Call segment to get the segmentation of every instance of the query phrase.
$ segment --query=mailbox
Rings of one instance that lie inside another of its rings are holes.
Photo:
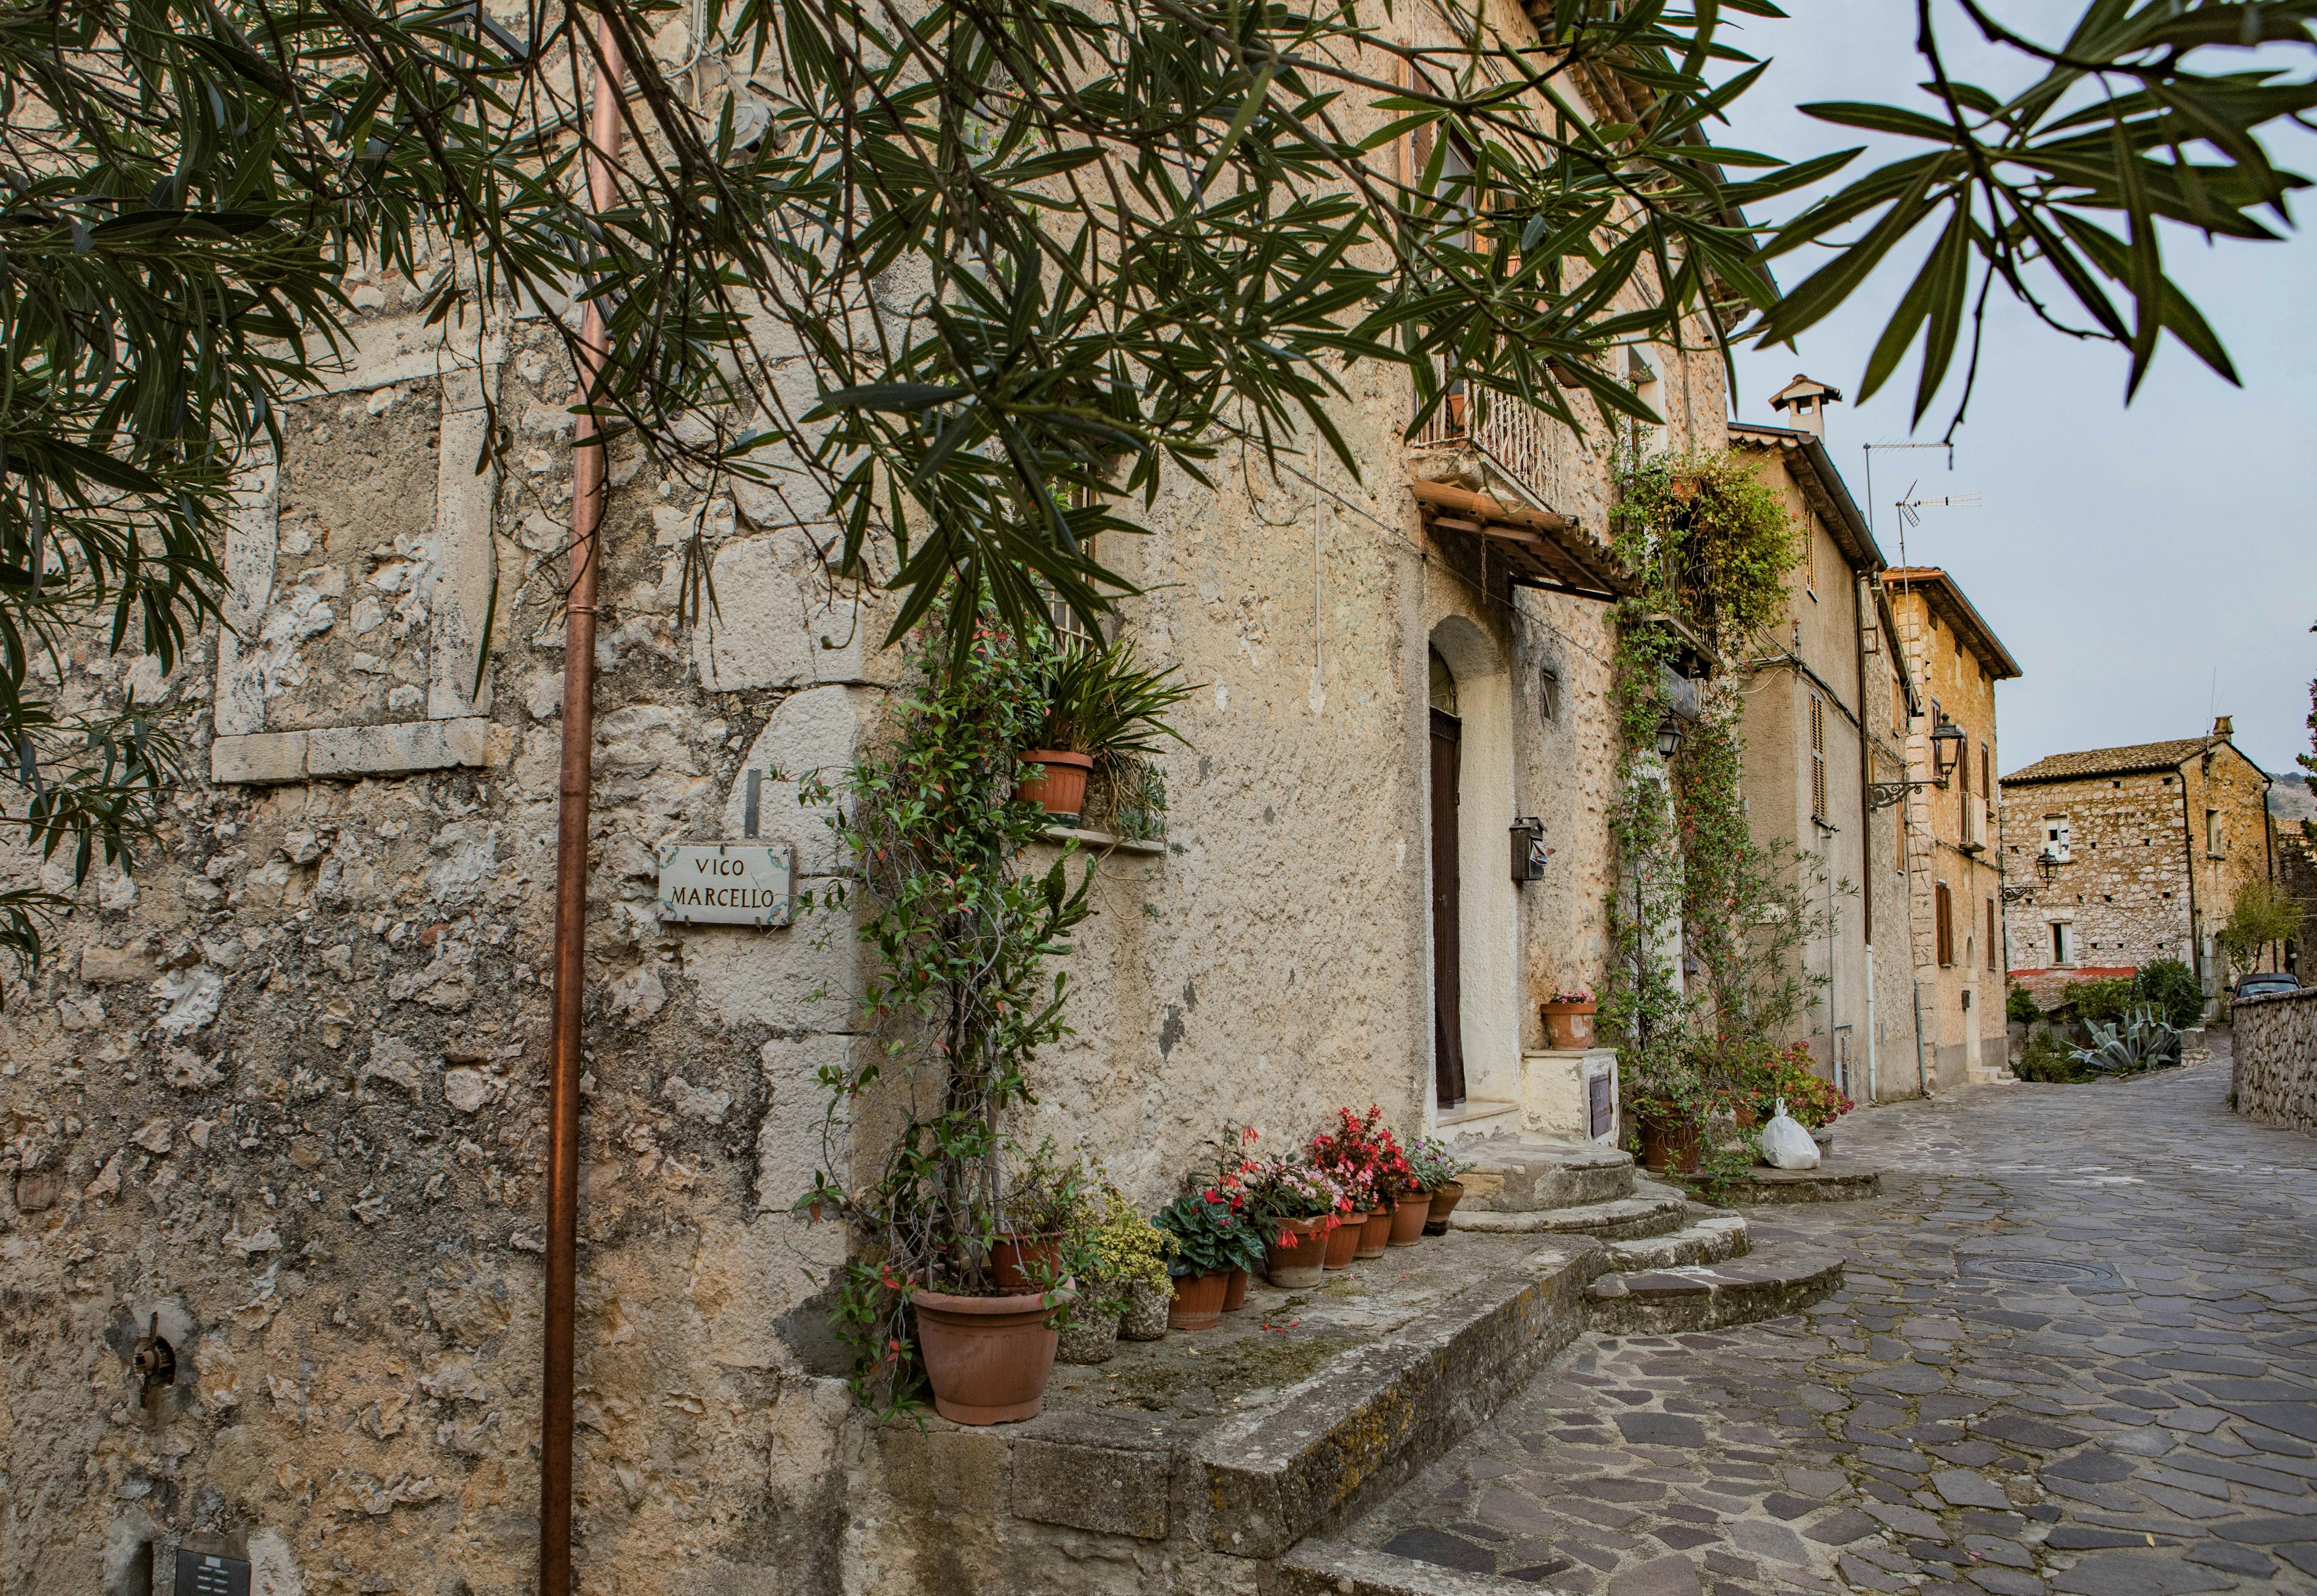
[[[1553,851],[1544,844],[1543,821],[1537,817],[1519,817],[1510,827],[1510,858],[1511,878],[1517,883],[1543,879],[1545,865]]]

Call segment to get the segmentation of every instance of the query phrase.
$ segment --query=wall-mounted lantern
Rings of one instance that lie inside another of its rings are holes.
[[[1661,758],[1669,760],[1677,755],[1685,739],[1685,729],[1679,718],[1669,713],[1661,718],[1656,731],[1656,748]]]
[[[1943,713],[1931,737],[1934,751],[1937,785],[1942,790],[1946,789],[1955,767],[1962,757],[1966,735],[1951,719]]]
[[[1509,830],[1511,878],[1517,883],[1543,880],[1546,863],[1553,851],[1544,844],[1543,821],[1538,817],[1518,817],[1513,823]]]

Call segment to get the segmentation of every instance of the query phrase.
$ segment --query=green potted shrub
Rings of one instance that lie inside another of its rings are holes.
[[[1158,1300],[1156,1335],[1135,1336],[1132,1339],[1155,1339],[1165,1332],[1165,1306],[1171,1296],[1167,1260],[1175,1246],[1172,1238],[1150,1224],[1106,1179],[1092,1181],[1073,1211],[1066,1257],[1078,1291],[1060,1322],[1058,1360],[1085,1366],[1106,1361],[1114,1354],[1124,1318],[1140,1295]]]
[[[1155,1217],[1153,1223],[1174,1238],[1177,1249],[1167,1263],[1175,1294],[1167,1322],[1171,1329],[1195,1331],[1212,1328],[1221,1321],[1232,1272],[1262,1267],[1263,1231],[1257,1216],[1249,1209],[1246,1193],[1212,1186],[1178,1197]]]
[[[1155,753],[1163,739],[1183,740],[1166,721],[1167,713],[1195,689],[1176,678],[1176,668],[1143,669],[1130,641],[1107,644],[1056,639],[1040,650],[1039,668],[1043,713],[1033,734],[1034,745],[1020,752],[1022,763],[1034,767],[1020,782],[1018,795],[1073,825],[1083,811],[1087,781],[1098,759]]]

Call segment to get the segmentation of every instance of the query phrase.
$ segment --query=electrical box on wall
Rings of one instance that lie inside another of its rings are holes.
[[[251,1596],[251,1564],[244,1559],[181,1548],[176,1556],[174,1596]]]
[[[1535,817],[1519,817],[1510,828],[1510,857],[1511,877],[1516,883],[1543,880],[1545,865],[1553,851],[1544,845],[1543,821]]]

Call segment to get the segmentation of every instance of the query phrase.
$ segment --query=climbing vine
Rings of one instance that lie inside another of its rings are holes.
[[[1690,1123],[1738,1094],[1750,1076],[1770,1068],[1776,1040],[1805,1010],[1816,978],[1803,975],[1798,953],[1826,924],[1813,894],[1826,883],[1814,856],[1781,841],[1765,845],[1753,838],[1742,798],[1741,699],[1731,686],[1697,680],[1695,711],[1676,715],[1677,666],[1711,664],[1685,655],[1730,656],[1785,614],[1785,578],[1801,556],[1800,534],[1773,492],[1739,456],[1702,451],[1624,462],[1613,524],[1613,551],[1642,587],[1618,605],[1613,700],[1619,736],[1618,780],[1609,823],[1618,870],[1607,912],[1612,953],[1601,1005],[1604,1027],[1620,1045],[1620,1074],[1630,1117]],[[1672,722],[1683,732],[1679,749],[1669,760],[1659,752],[1660,729]]]

